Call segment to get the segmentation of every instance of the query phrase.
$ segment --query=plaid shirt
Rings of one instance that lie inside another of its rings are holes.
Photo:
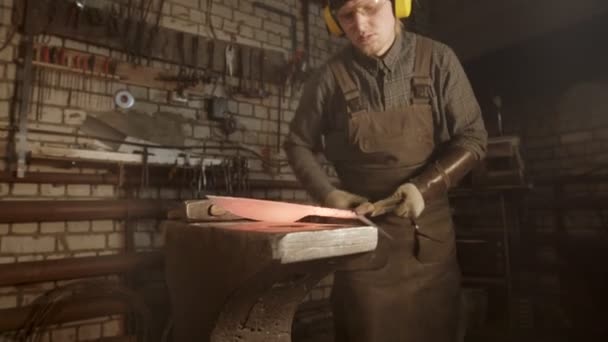
[[[320,147],[321,135],[331,129],[328,125],[331,112],[346,111],[346,105],[338,85],[329,67],[329,63],[335,59],[341,60],[360,90],[360,98],[362,106],[370,111],[381,111],[402,108],[408,105],[411,99],[411,81],[414,65],[417,34],[403,31],[397,36],[394,44],[382,59],[365,56],[350,45],[342,50],[318,71],[305,85],[295,116],[290,125],[290,132],[285,143],[285,149],[293,171],[309,192],[316,198],[322,201],[326,194],[334,188],[312,152]],[[484,127],[480,109],[468,79],[457,57],[449,47],[438,42],[433,42],[431,72],[433,83],[433,109],[436,134],[435,138],[437,146],[461,146],[470,151],[479,159],[484,158],[487,140],[487,133]]]

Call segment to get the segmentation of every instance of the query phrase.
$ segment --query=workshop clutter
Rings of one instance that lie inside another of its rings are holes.
[[[50,99],[52,89],[64,89],[69,91],[68,105],[72,106],[100,108],[113,108],[113,99],[107,96],[112,92],[114,82],[121,79],[116,74],[118,61],[110,57],[97,55],[69,49],[58,46],[52,46],[41,44],[34,46],[34,50],[32,64],[35,69],[34,79],[38,90],[35,100],[38,105],[36,109],[36,118],[39,119],[46,101]]]

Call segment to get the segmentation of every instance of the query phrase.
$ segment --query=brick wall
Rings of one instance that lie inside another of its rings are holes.
[[[607,278],[597,263],[604,255],[606,236],[606,209],[602,201],[608,189],[608,140],[606,134],[608,127],[608,73],[604,66],[608,51],[603,43],[606,15],[602,15],[595,20],[495,53],[468,65],[490,129],[496,135],[496,111],[489,100],[493,95],[501,95],[503,99],[502,114],[506,135],[521,135],[525,166],[533,187],[525,193],[521,203],[522,217],[520,229],[522,248],[514,252],[520,262],[521,292],[535,303],[536,327],[582,328],[593,334],[604,324],[595,318],[608,301],[597,286],[605,286]]]
[[[36,86],[32,97],[34,101],[28,120],[29,128],[62,133],[75,133],[85,120],[88,113],[113,110],[112,96],[118,89],[128,89],[136,99],[134,110],[152,115],[158,112],[174,113],[179,115],[186,145],[200,144],[218,130],[218,124],[207,120],[206,110],[200,101],[191,101],[187,104],[177,105],[167,102],[167,90],[128,85],[116,81],[109,83],[97,80],[87,80],[86,87],[73,87],[73,80],[64,76],[60,81],[56,79],[39,94],[40,88]],[[126,247],[125,222],[120,220],[83,220],[79,221],[37,222],[0,224],[0,263],[5,264],[53,259],[105,255],[122,253]],[[190,0],[168,0],[163,7],[161,25],[168,28],[209,37],[210,31],[207,20],[211,20],[217,39],[228,40],[234,37],[237,43],[290,53],[289,20],[253,7],[250,0],[235,0],[213,1],[211,11],[208,16],[208,1]],[[152,199],[192,198],[192,192],[169,187],[147,187],[135,193],[113,185],[30,183],[0,183],[0,200],[79,200],[116,199],[136,196]],[[240,128],[230,139],[259,151],[264,148],[276,149],[278,89],[274,86],[270,88],[271,96],[265,99],[242,99],[229,101],[229,111],[234,113]],[[123,327],[119,316],[73,323],[54,328],[45,335],[44,341],[82,341],[121,334]],[[10,105],[15,89],[17,46],[21,38],[18,33],[0,55],[0,128],[8,128],[10,120]],[[338,40],[329,37],[321,19],[318,5],[310,4],[310,63],[312,67],[320,65],[340,44]],[[0,309],[25,306],[41,294],[65,282],[53,282],[31,285],[0,287]],[[156,220],[137,220],[132,238],[137,251],[156,249],[163,246],[163,235]],[[30,132],[27,137],[34,146],[70,147],[84,149],[93,147],[93,141],[74,137]],[[48,44],[111,57],[125,61],[126,54],[98,46],[52,36],[46,38]],[[303,190],[270,189],[252,191],[244,195],[263,198],[305,202],[310,200]],[[28,166],[27,172],[52,172],[74,174],[101,174],[108,170],[77,165],[66,167],[34,163]],[[297,29],[298,47],[303,48],[303,25],[300,13],[301,1],[268,1],[263,2],[298,16]],[[282,106],[282,135],[287,132],[287,123],[292,118],[298,101],[299,89],[288,87]],[[288,168],[282,168],[278,174],[269,175],[258,160],[251,158],[252,179],[295,179]],[[1,4],[0,44],[9,30],[10,13],[16,0],[3,0]],[[311,293],[310,299],[318,299],[328,294],[328,287],[326,283]],[[176,71],[178,66],[156,61],[152,65]],[[6,142],[8,135],[6,130],[0,130],[0,137]],[[0,168],[5,171],[11,166],[1,161]],[[38,109],[40,95],[44,104]],[[223,156],[221,151],[214,156]]]

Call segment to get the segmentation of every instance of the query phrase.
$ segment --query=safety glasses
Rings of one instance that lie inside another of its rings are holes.
[[[354,23],[356,18],[356,14],[369,18],[374,16],[381,10],[384,5],[390,1],[386,0],[353,0],[345,3],[337,12],[337,17],[341,24],[342,25],[348,25]]]

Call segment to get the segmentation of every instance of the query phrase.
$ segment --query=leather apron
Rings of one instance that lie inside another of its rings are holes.
[[[420,230],[415,230],[409,220],[390,214],[378,218],[375,222],[393,236],[395,240],[388,240],[380,234],[377,250],[362,257],[366,259],[355,268],[336,272],[331,299],[334,318],[336,341],[388,342],[395,341],[420,342],[440,342],[457,341],[458,317],[460,298],[460,274],[456,258],[455,239],[449,204],[446,196],[427,204],[423,213],[417,220]],[[347,108],[343,114],[335,114],[334,127],[325,133],[325,154],[333,164],[344,189],[376,201],[391,194],[396,188],[421,171],[435,150],[433,112],[432,108],[431,45],[430,40],[417,36],[416,57],[412,82],[412,102],[405,107],[379,112],[360,110],[359,91],[342,63],[332,63],[331,69],[346,100]]]

